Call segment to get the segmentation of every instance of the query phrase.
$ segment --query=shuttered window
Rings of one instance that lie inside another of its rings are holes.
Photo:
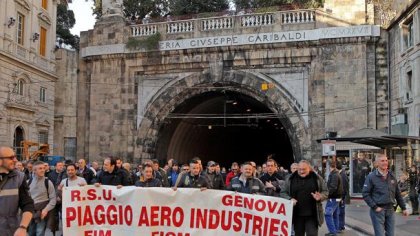
[[[45,56],[46,56],[46,48],[47,34],[47,30],[45,28],[41,27],[40,32],[40,55]]]

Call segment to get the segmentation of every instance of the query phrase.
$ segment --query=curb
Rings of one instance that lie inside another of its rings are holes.
[[[373,230],[372,225],[368,224],[364,222],[361,222],[357,220],[350,217],[346,217],[346,223],[345,225],[354,230],[367,236],[374,236],[374,232]]]

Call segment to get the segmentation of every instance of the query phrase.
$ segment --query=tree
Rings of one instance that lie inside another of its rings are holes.
[[[172,15],[182,15],[202,13],[209,12],[220,12],[228,9],[229,7],[229,1],[227,0],[215,0],[211,1],[201,0],[171,0],[169,1],[170,13]]]
[[[94,6],[92,8],[93,13],[91,14],[95,15],[95,19],[99,19],[102,15],[102,0],[93,0],[94,4]]]
[[[57,37],[61,38],[62,42],[71,46],[78,51],[79,47],[79,36],[71,34],[70,29],[75,25],[76,21],[74,17],[74,14],[72,10],[67,10],[67,5],[65,4],[61,4],[61,3],[57,5],[57,24],[56,33]]]
[[[324,0],[233,0],[237,10],[242,9],[258,8],[262,8],[287,4],[293,4],[298,5],[305,8],[316,8],[322,6],[324,2]]]
[[[152,17],[156,17],[161,16],[168,12],[168,1],[164,0],[123,0],[123,12],[125,17],[129,19],[143,19],[147,16]]]

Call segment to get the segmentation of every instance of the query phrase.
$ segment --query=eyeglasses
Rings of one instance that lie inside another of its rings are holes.
[[[5,157],[0,157],[0,159],[7,159],[12,160],[17,159],[17,156],[15,155],[11,156]]]
[[[182,169],[182,171],[189,171],[189,169],[184,169],[186,168]]]

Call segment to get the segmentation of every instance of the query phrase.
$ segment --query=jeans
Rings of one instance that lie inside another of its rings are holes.
[[[374,228],[375,236],[394,236],[395,224],[395,220],[394,209],[383,209],[379,212],[377,212],[373,209],[370,209],[370,215],[372,223]]]
[[[32,220],[28,228],[28,235],[31,236],[43,236],[45,235],[46,227],[46,220],[44,219],[37,223],[36,224],[34,220]]]
[[[338,208],[339,202],[335,199],[328,199],[325,209],[325,220],[329,233],[336,234],[338,233],[339,227],[339,206]]]
[[[341,202],[340,200],[339,207],[339,221],[338,230],[344,230],[345,228],[345,201],[344,198]]]

